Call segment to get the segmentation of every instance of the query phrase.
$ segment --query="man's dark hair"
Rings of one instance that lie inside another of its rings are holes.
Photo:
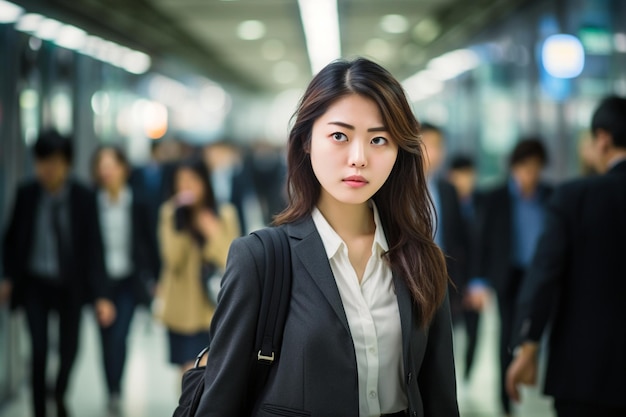
[[[542,140],[538,137],[526,137],[520,139],[514,148],[510,156],[509,165],[512,167],[531,158],[538,158],[545,166],[548,162],[548,157],[547,152]]]
[[[430,131],[440,134],[443,138],[443,131],[440,127],[428,122],[421,122],[419,128],[419,132],[422,133]]]
[[[474,169],[475,165],[473,160],[470,156],[463,154],[457,154],[451,158],[450,163],[450,170],[465,170]]]
[[[68,164],[71,164],[73,159],[73,146],[70,138],[62,135],[54,130],[47,130],[40,133],[33,147],[33,154],[36,159],[46,159],[56,154],[60,154],[64,157]]]
[[[599,129],[607,131],[612,137],[614,146],[622,148],[626,148],[626,98],[615,96],[609,96],[602,100],[592,116],[591,127],[591,132],[595,135]]]

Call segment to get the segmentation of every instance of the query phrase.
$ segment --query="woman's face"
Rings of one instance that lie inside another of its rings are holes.
[[[364,204],[380,189],[387,179],[396,161],[398,148],[384,125],[380,110],[374,101],[359,95],[352,94],[343,97],[334,102],[323,115],[313,123],[310,153],[312,168],[321,186],[320,200],[328,198],[346,204]]]
[[[119,161],[112,150],[105,149],[101,151],[98,161],[97,170],[97,176],[102,187],[106,189],[118,189],[126,182],[128,173],[124,164]]]
[[[201,201],[204,197],[204,184],[201,178],[199,178],[198,174],[189,168],[182,168],[177,171],[176,178],[176,191],[178,203],[182,205],[194,205]]]

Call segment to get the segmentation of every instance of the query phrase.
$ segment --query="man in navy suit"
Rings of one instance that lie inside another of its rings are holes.
[[[72,141],[52,130],[40,135],[33,149],[35,159],[36,179],[28,181],[19,188],[5,236],[3,260],[6,279],[0,282],[0,304],[10,298],[14,307],[23,307],[26,313],[32,348],[32,388],[35,417],[46,417],[46,371],[48,343],[48,316],[54,310],[59,316],[59,348],[60,364],[54,391],[58,417],[68,416],[64,398],[78,347],[81,312],[84,302],[93,302],[99,322],[105,328],[115,320],[115,308],[108,296],[99,230],[95,196],[89,189],[70,178],[72,155]]]
[[[505,389],[505,378],[506,370],[512,359],[510,348],[512,337],[515,303],[518,296],[520,283],[526,272],[544,224],[546,202],[551,192],[551,187],[541,181],[541,173],[548,160],[547,153],[541,140],[536,137],[520,138],[509,158],[510,174],[504,183],[485,193],[479,228],[479,247],[477,252],[478,262],[477,276],[486,279],[494,289],[497,297],[500,326],[500,399],[503,410],[508,416],[511,411],[510,401]]]
[[[613,96],[603,100],[593,115],[591,123],[594,145],[599,170],[606,174],[566,183],[556,190],[547,207],[546,224],[527,276],[522,282],[516,317],[516,356],[507,373],[507,390],[513,399],[519,400],[518,384],[535,384],[539,341],[548,322],[552,320],[545,388],[545,393],[553,397],[558,417],[602,416],[602,417],[626,416],[626,333],[623,326],[626,321],[626,265],[623,260],[626,253],[626,99]]]

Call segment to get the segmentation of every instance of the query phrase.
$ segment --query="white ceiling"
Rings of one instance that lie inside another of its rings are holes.
[[[237,86],[245,90],[275,93],[291,88],[302,88],[311,77],[310,68],[297,0],[16,0],[29,11],[45,12],[117,42],[150,53],[156,66],[165,71],[175,72],[182,64],[187,70],[200,72],[217,81]],[[481,31],[492,21],[512,12],[523,0],[339,0],[338,5],[342,55],[346,57],[361,55],[375,59],[401,79],[413,74],[431,58],[450,50],[464,46],[470,38]],[[243,40],[236,35],[239,24],[247,20],[258,20],[264,24],[266,32],[262,38],[254,40]],[[381,26],[382,17],[391,14],[403,16],[408,23],[405,33],[387,33]]]

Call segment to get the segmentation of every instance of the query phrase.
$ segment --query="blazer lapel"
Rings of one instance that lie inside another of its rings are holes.
[[[349,334],[350,332],[347,317],[344,310],[339,291],[328,260],[324,246],[312,219],[309,217],[306,219],[289,225],[287,230],[292,240],[291,246],[293,252],[301,262],[309,275],[318,287]]]
[[[405,370],[409,370],[409,363],[408,365],[411,333],[413,322],[413,302],[408,287],[402,278],[394,274],[393,278],[397,299],[400,316],[402,336],[402,341],[403,353]]]

